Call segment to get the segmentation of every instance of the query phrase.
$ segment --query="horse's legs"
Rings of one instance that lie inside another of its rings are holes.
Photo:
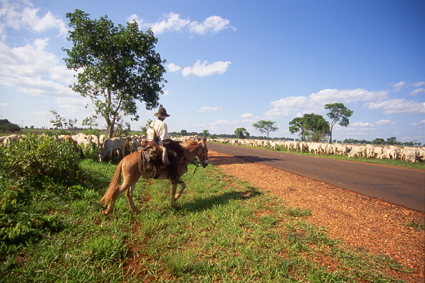
[[[126,194],[127,200],[131,208],[131,212],[134,213],[132,212],[137,212],[138,210],[135,206],[133,202],[133,198],[132,200],[133,195],[133,191],[135,187],[135,184],[134,184],[127,190]]]
[[[180,193],[176,194],[177,187],[177,183],[173,183],[171,201],[171,207],[174,208],[176,207],[175,202],[182,194],[186,186],[184,182],[179,184],[181,185]],[[181,179],[180,180],[181,182]]]
[[[181,183],[180,186],[181,184],[181,188],[178,194],[175,195],[175,200],[177,200],[182,194],[186,186],[185,183]]]
[[[128,189],[132,187],[131,186],[129,183],[125,182],[119,187],[119,189],[115,191],[111,199],[107,209],[102,213],[106,215],[112,212],[114,204],[119,195]],[[133,210],[134,205],[133,203],[132,210]],[[130,205],[131,207],[132,199],[131,201]],[[128,199],[128,196],[127,197]]]

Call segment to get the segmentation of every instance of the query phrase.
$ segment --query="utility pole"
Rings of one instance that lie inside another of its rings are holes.
[[[22,123],[22,127],[21,127],[23,130],[23,122],[26,120],[20,120]]]

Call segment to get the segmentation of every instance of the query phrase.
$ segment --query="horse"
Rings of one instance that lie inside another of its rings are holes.
[[[106,207],[109,201],[107,209],[102,213],[106,215],[112,212],[114,204],[119,195],[125,191],[126,191],[126,196],[132,212],[138,211],[135,206],[132,199],[134,187],[136,183],[142,175],[146,178],[153,178],[151,174],[143,174],[143,170],[140,170],[140,150],[127,156],[119,163],[114,176],[106,192],[100,201]],[[176,208],[175,202],[182,194],[186,186],[181,177],[186,173],[188,164],[196,157],[204,169],[208,164],[208,151],[206,143],[206,137],[204,137],[202,141],[187,140],[181,144],[184,153],[181,159],[183,163],[179,164],[178,175],[178,182],[182,187],[177,195],[176,192],[178,183],[172,183],[171,206],[172,208]],[[156,179],[169,179],[169,168],[165,167],[162,171],[158,172],[159,176],[155,176]],[[121,180],[121,173],[123,174],[124,180],[120,187]]]

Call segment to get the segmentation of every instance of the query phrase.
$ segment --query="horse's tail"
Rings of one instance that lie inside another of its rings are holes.
[[[104,203],[105,208],[107,204],[110,200],[111,200],[115,192],[119,189],[119,185],[121,182],[121,177],[122,165],[124,161],[124,158],[118,165],[114,176],[110,183],[110,184],[107,191],[105,193],[103,197],[101,198],[100,203]]]

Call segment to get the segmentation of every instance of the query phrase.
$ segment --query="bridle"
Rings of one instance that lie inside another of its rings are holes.
[[[199,156],[196,156],[197,159],[200,164],[201,162],[202,167],[205,168],[208,164],[208,150],[205,144],[203,144],[201,145],[203,154],[203,158],[204,159],[200,160]]]

